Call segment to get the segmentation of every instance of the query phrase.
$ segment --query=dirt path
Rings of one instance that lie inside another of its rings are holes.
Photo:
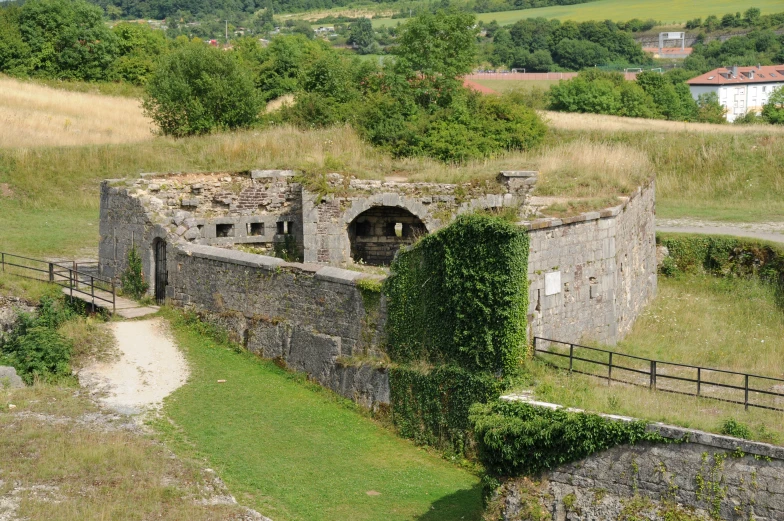
[[[162,319],[158,318],[152,320],[120,322],[110,324],[110,328],[115,336],[121,356],[117,361],[94,363],[78,372],[81,385],[89,388],[99,394],[99,399],[107,408],[126,414],[138,414],[148,409],[158,407],[164,398],[186,382],[188,371],[186,361],[167,333]]]
[[[656,219],[656,230],[663,232],[694,233],[700,234],[729,235],[753,238],[775,242],[784,243],[784,222],[735,223],[730,223],[698,220],[685,218],[686,219]]]

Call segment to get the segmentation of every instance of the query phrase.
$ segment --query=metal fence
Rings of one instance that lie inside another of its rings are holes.
[[[67,289],[71,299],[75,296],[90,303],[95,307],[96,303],[107,305],[111,304],[112,312],[116,311],[116,290],[114,280],[100,277],[88,272],[94,269],[94,262],[79,263],[75,262],[68,263],[47,261],[8,253],[0,251],[0,268],[3,273],[8,273],[23,277],[52,283]]]
[[[780,411],[784,411],[784,379],[644,358],[613,351],[539,337],[534,337],[534,354],[552,365],[572,372],[607,379],[608,385],[614,382],[645,387],[664,392],[709,398],[725,402],[744,405],[746,410],[751,407]]]
[[[530,81],[553,80],[568,80],[577,77],[578,73],[574,72],[546,72],[542,73],[514,72],[475,72],[465,76],[465,79],[472,80],[509,80]],[[624,72],[625,79],[632,80],[636,79],[637,72]]]

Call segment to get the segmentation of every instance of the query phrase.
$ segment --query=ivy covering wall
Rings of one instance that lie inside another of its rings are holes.
[[[659,434],[646,432],[646,421],[630,422],[616,421],[594,414],[538,407],[522,402],[495,401],[487,404],[476,404],[471,408],[470,417],[478,447],[479,457],[488,473],[493,476],[531,476],[586,457],[594,453],[606,450],[618,445],[644,442],[669,442]]]
[[[470,452],[471,441],[468,411],[471,405],[496,399],[506,385],[504,378],[519,369],[526,352],[528,237],[524,229],[497,217],[473,214],[458,217],[451,225],[422,239],[411,248],[398,254],[384,288],[387,299],[387,352],[394,365],[390,369],[390,400],[392,418],[400,433],[419,442],[459,453]]]
[[[526,230],[499,218],[472,214],[458,217],[450,226],[424,238],[408,251],[401,251],[391,268],[392,274],[387,280],[385,290],[388,300],[388,354],[394,362],[426,361],[433,364],[453,364],[468,370],[499,372],[514,370],[523,358],[526,339],[528,240]]]

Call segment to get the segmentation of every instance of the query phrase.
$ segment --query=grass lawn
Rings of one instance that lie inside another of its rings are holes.
[[[659,293],[655,300],[637,320],[628,336],[612,350],[642,357],[782,378],[784,374],[784,314],[776,304],[773,289],[756,281],[725,279],[708,276],[685,276],[675,279],[660,276]],[[683,396],[623,385],[608,385],[606,380],[550,369],[538,363],[533,363],[536,396],[544,400],[595,411],[627,415],[716,432],[725,418],[732,417],[752,427],[755,438],[771,442],[784,442],[784,413],[752,408],[747,412],[742,405],[724,403],[714,400]],[[714,373],[705,379],[721,380],[721,376]],[[607,370],[591,364],[594,372]],[[742,401],[743,392],[731,397]],[[634,365],[627,359],[621,359],[624,365]],[[692,373],[682,376],[695,377]]]
[[[542,17],[576,21],[603,20],[626,21],[635,18],[644,19],[654,19],[663,23],[683,23],[692,18],[705,18],[710,15],[716,15],[720,18],[727,13],[743,12],[751,6],[761,8],[763,14],[781,12],[784,8],[779,0],[756,0],[751,3],[740,0],[639,0],[635,1],[621,0],[597,0],[582,4],[556,6],[510,11],[482,13],[477,15],[478,19],[487,23],[494,20],[503,25],[512,24],[521,19]],[[373,19],[373,26],[394,25],[403,20],[393,20],[389,18]]]
[[[330,393],[249,354],[239,354],[184,325],[174,326],[175,338],[186,353],[192,372],[189,382],[167,400],[164,411],[176,427],[163,422],[159,426],[170,436],[177,451],[203,457],[219,474],[239,501],[278,521],[289,520],[471,520],[480,518],[482,506],[479,482],[476,476],[396,436]]]
[[[559,80],[494,80],[474,79],[470,81],[495,90],[497,92],[503,92],[514,89],[531,90],[536,87],[546,90],[553,84],[557,84]]]

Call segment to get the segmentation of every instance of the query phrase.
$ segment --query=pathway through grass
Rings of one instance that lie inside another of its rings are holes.
[[[164,410],[177,427],[160,425],[177,450],[201,456],[219,473],[239,501],[278,521],[289,520],[466,520],[479,519],[481,512],[481,495],[478,479],[470,473],[397,437],[336,398],[330,393],[249,354],[239,354],[195,331],[191,325],[174,325],[175,338],[183,348],[191,366],[192,375],[189,382],[168,399]]]

